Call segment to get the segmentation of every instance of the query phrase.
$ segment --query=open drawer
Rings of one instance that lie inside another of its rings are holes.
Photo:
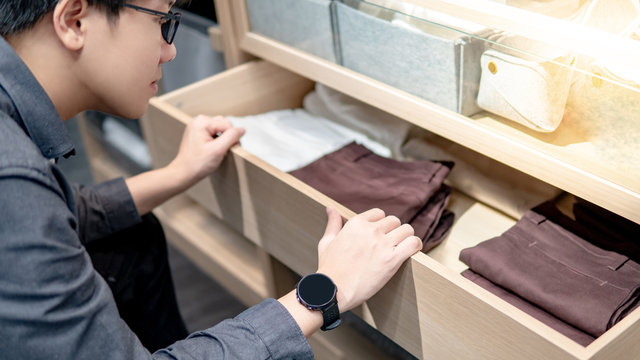
[[[154,210],[154,213],[162,223],[169,242],[185,255],[205,273],[214,279],[244,304],[250,306],[260,303],[269,293],[267,280],[261,266],[259,248],[225,223],[214,216],[208,211],[184,195],[179,195]]]
[[[444,359],[632,359],[640,352],[640,311],[635,311],[586,348],[579,345],[459,275],[465,267],[457,260],[460,250],[501,233],[514,224],[514,220],[459,194],[454,197],[450,206],[456,214],[457,220],[448,238],[428,255],[421,253],[414,255],[388,284],[358,311],[361,317],[418,358]],[[354,215],[351,211],[290,175],[278,170],[239,147],[235,147],[216,173],[189,190],[188,194],[197,202],[300,275],[315,271],[317,264],[317,243],[323,233],[326,222],[325,206],[335,206],[346,219]],[[196,114],[241,116],[279,109],[300,107],[304,95],[314,87],[311,81],[265,61],[242,65],[174,92],[153,99],[144,120],[147,138],[155,167],[164,166],[175,156],[185,124]]]

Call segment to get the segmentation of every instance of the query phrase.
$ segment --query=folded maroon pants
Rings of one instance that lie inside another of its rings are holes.
[[[513,293],[491,282],[480,275],[470,270],[465,270],[461,275],[473,282],[538,320],[583,346],[589,345],[596,338],[574,327],[561,320],[544,310]]]
[[[410,223],[414,228],[416,235],[423,239],[423,249],[430,249],[442,241],[452,224],[454,215],[445,209],[450,197],[450,189],[442,184],[454,164],[426,161],[403,162],[378,156],[362,145],[351,143],[333,153],[329,154],[302,168],[291,172],[291,174],[354,211],[359,213],[375,207],[382,209],[389,215],[395,215],[404,223]]]
[[[624,255],[599,248],[552,221],[538,211],[530,211],[510,229],[502,235],[460,252],[460,258],[470,269],[496,284],[509,290],[566,322],[594,336],[598,337],[636,307],[640,298],[640,265]]]

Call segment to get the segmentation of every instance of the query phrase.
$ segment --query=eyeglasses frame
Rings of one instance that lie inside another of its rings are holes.
[[[167,21],[161,24],[162,30],[162,34],[163,38],[168,44],[172,44],[174,40],[180,21],[181,17],[181,13],[177,12],[175,13],[170,11],[167,13],[131,4],[126,4],[123,6],[151,15],[158,16]]]

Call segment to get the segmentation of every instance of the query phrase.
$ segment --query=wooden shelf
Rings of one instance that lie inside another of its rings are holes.
[[[640,224],[640,165],[640,161],[631,161],[637,150],[633,144],[615,144],[617,148],[598,151],[607,145],[602,143],[603,139],[594,139],[578,123],[562,124],[556,132],[546,134],[538,133],[503,119],[485,113],[472,119],[453,112],[337,65],[260,35],[248,32],[242,39],[241,48],[246,51],[315,81],[322,83],[469,148],[580,197],[595,203]]]

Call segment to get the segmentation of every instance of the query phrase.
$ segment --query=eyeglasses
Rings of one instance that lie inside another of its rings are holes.
[[[124,6],[144,13],[161,17],[161,29],[163,38],[168,44],[172,44],[181,19],[181,13],[174,13],[170,11],[166,13],[130,4],[125,4]]]

